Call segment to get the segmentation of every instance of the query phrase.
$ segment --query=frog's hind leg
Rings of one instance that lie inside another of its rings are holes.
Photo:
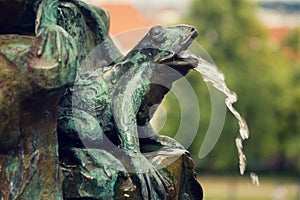
[[[67,172],[63,184],[64,199],[119,199],[120,194],[134,193],[136,189],[135,188],[130,179],[127,171],[120,161],[110,153],[104,150],[100,149],[92,149],[72,148],[71,150],[73,154],[77,159],[78,162],[72,165],[65,165],[61,167]]]

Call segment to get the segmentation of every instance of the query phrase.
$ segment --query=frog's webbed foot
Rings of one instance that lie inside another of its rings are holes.
[[[37,32],[37,36],[40,42],[37,50],[38,58],[33,60],[31,64],[35,77],[39,77],[34,80],[36,84],[43,88],[50,89],[56,89],[65,86],[69,84],[73,84],[75,79],[78,65],[77,54],[78,56],[76,44],[73,38],[61,27],[53,24],[47,25],[40,26]]]
[[[66,199],[110,199],[119,199],[118,193],[124,193],[125,197],[132,193],[135,193],[136,188],[133,184],[130,178],[128,173],[120,161],[109,152],[101,149],[93,149],[71,148],[71,155],[75,158],[72,162],[67,164],[63,162],[61,165],[65,174],[63,185],[64,197]]]
[[[61,27],[57,25],[50,24],[39,28],[37,35],[41,40],[38,51],[38,56],[44,56],[42,55],[49,56],[55,58],[58,62],[62,62],[65,64],[76,60],[78,53],[76,44],[73,38]]]
[[[133,168],[131,172],[132,172],[132,178],[135,183],[140,189],[141,195],[143,200],[150,199],[167,199],[169,194],[172,189],[174,189],[170,182],[163,178],[162,176],[154,166],[140,153],[131,153],[130,155],[129,153],[130,159],[130,164],[131,164]]]

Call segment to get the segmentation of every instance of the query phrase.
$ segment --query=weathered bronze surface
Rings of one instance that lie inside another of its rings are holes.
[[[63,1],[51,0],[30,0],[16,1],[16,7],[12,6],[12,1],[0,0],[1,9],[0,24],[0,110],[0,199],[202,199],[202,190],[194,175],[194,167],[187,151],[174,139],[157,135],[149,124],[149,108],[153,105],[161,102],[172,83],[193,68],[193,65],[176,55],[188,47],[197,33],[194,28],[184,25],[169,28],[153,27],[140,43],[125,56],[120,53],[108,35],[109,17],[107,12],[76,0]],[[93,49],[97,49],[97,56],[85,61]],[[9,24],[6,19],[13,11],[17,13]]]

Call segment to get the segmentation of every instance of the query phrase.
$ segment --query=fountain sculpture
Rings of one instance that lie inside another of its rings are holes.
[[[122,55],[108,35],[109,17],[107,12],[77,0],[58,1],[54,0],[0,0],[0,87],[0,199],[154,199],[202,199],[202,189],[195,176],[193,163],[188,152],[174,139],[156,134],[148,123],[150,119],[149,110],[152,105],[160,103],[167,92],[172,83],[194,68],[193,59],[185,54],[186,50],[197,35],[197,31],[192,27],[183,25],[167,28],[157,26],[152,28],[142,40],[126,55]],[[88,58],[89,54],[96,48],[97,57]],[[154,84],[153,80],[163,81],[165,85]]]

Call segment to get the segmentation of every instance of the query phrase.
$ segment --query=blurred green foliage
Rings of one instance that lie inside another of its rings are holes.
[[[268,34],[255,15],[255,5],[246,0],[194,0],[190,8],[189,15],[184,23],[195,25],[199,32],[197,42],[203,46],[213,59],[220,70],[224,72],[229,87],[239,95],[239,101],[234,105],[239,111],[248,123],[251,134],[250,138],[243,143],[248,161],[248,170],[263,172],[283,172],[299,175],[300,171],[300,71],[300,63],[296,60],[287,59],[282,50],[270,42]],[[228,111],[226,120],[221,137],[211,153],[202,159],[197,158],[198,153],[210,120],[210,99],[206,84],[202,80],[200,75],[191,72],[187,77],[195,89],[198,98],[201,115],[198,133],[190,149],[191,153],[195,156],[196,166],[199,171],[228,172],[238,171],[238,158],[234,140],[238,132],[238,123]],[[169,93],[163,103],[168,115],[167,121],[160,134],[175,135],[180,121],[180,109],[176,97]],[[298,48],[296,40],[300,38],[295,34],[288,37],[286,44],[293,49]]]
[[[286,37],[284,43],[284,45],[289,47],[296,53],[300,52],[300,27],[296,28],[289,33]]]

